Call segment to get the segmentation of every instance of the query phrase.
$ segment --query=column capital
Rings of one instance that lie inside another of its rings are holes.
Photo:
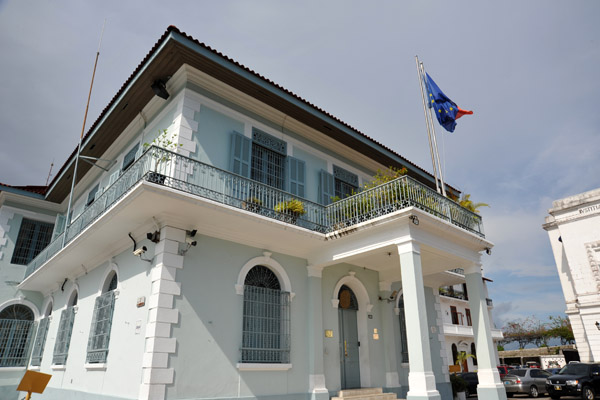
[[[400,254],[409,253],[413,253],[420,254],[420,245],[416,241],[410,240],[405,242],[399,243],[397,245],[398,253]]]
[[[305,268],[307,268],[307,272],[309,277],[313,277],[322,278],[322,272],[324,268],[325,267],[319,266],[309,265]]]

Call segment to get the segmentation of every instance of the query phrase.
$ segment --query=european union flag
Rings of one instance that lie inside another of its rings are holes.
[[[427,88],[428,96],[428,104],[429,108],[433,108],[439,123],[449,132],[453,132],[456,126],[456,120],[466,114],[473,114],[473,111],[463,110],[444,94],[430,76],[426,73],[424,80]]]

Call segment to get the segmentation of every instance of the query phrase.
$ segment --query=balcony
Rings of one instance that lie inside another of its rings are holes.
[[[481,217],[439,194],[410,177],[405,176],[326,206],[296,197],[289,193],[157,147],[151,147],[88,207],[52,242],[28,264],[25,279],[101,217],[142,181],[146,181],[235,208],[244,210],[323,234],[339,231],[411,206],[418,208],[480,237],[484,237]],[[302,203],[300,210],[289,205]]]
[[[444,287],[440,287],[439,290],[439,294],[443,296],[467,301],[468,297],[464,292],[452,289],[453,288]]]

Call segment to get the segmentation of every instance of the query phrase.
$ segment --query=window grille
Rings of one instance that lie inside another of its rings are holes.
[[[27,365],[34,324],[33,317],[33,313],[28,307],[17,304],[5,308],[0,314],[0,367],[19,367]]]
[[[31,361],[31,366],[40,366],[46,341],[50,318],[46,317],[41,319],[39,323],[36,337],[34,342]]]
[[[283,190],[285,181],[285,156],[274,151],[253,143],[252,146],[251,173],[251,179],[258,181],[263,183]]]
[[[90,330],[90,336],[88,342],[87,355],[86,359],[88,363],[102,363],[106,362],[108,351],[113,312],[114,311],[115,293],[113,289],[96,298],[92,322]]]
[[[264,266],[256,266],[250,270],[246,277],[244,289],[243,322],[243,333],[241,353],[241,363],[290,363],[290,297],[288,292],[281,291],[279,281],[273,272]]]
[[[50,242],[54,226],[52,223],[41,222],[23,218],[17,239],[11,262],[14,264],[26,265],[46,247]]]
[[[401,359],[403,363],[408,363],[409,361],[408,347],[407,336],[407,331],[405,315],[405,309],[404,304],[403,297],[401,294],[398,305],[399,311],[400,334],[401,346]]]
[[[53,358],[53,364],[58,365],[65,365],[67,359],[75,315],[75,309],[71,306],[61,312],[61,317],[55,344]]]
[[[335,195],[341,199],[352,195],[356,193],[358,189],[358,176],[344,169],[334,165],[333,168],[333,174],[335,178]]]

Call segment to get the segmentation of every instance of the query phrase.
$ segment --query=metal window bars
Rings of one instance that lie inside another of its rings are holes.
[[[51,239],[54,226],[52,223],[41,222],[23,218],[15,246],[15,249],[10,263],[17,264],[26,265],[48,245]]]
[[[66,228],[64,232],[53,241],[27,265],[26,278],[62,248],[63,235],[67,235],[65,245],[70,242],[134,187],[143,180],[165,186],[234,207],[257,213],[263,216],[294,224],[307,229],[323,233],[332,232],[412,206],[423,210],[477,235],[484,236],[481,216],[466,209],[408,176],[404,176],[325,206],[300,198],[282,190],[200,162],[152,145],[133,164]],[[276,206],[296,199],[303,204],[304,214],[291,211],[275,211]]]
[[[243,328],[241,352],[241,363],[290,363],[290,298],[289,293],[278,290],[245,285],[244,290],[243,321]]]
[[[115,295],[115,291],[109,291],[96,298],[88,344],[86,361],[89,363],[102,363],[106,362],[109,348],[110,334],[114,309]]]
[[[37,332],[34,343],[32,352],[31,361],[31,366],[40,366],[42,360],[45,343],[49,326],[50,318],[48,317],[43,317],[39,322]]]
[[[53,355],[53,359],[52,363],[55,365],[65,365],[68,355],[75,315],[75,308],[71,306],[61,312],[61,317],[57,334]]]
[[[22,367],[27,365],[29,355],[29,351],[35,325],[35,321],[18,320],[2,319],[0,322],[0,367]]]

